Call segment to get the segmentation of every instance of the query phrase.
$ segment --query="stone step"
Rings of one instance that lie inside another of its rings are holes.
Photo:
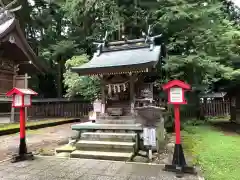
[[[114,133],[98,132],[86,132],[81,134],[81,140],[85,140],[100,141],[113,141],[122,142],[120,141],[127,142],[132,142],[136,141],[137,134],[135,133]]]
[[[99,120],[104,119],[106,120],[109,119],[112,120],[110,119],[117,120],[127,120],[136,119],[132,116],[99,116],[98,119],[101,119]]]
[[[118,119],[97,119],[96,122],[96,124],[135,124],[136,122],[136,120],[134,119],[124,119],[126,120]]]
[[[134,154],[132,153],[115,152],[111,152],[97,151],[86,151],[76,150],[70,154],[70,157],[74,158],[78,158],[93,159],[111,160],[120,161],[126,161],[132,158]]]
[[[55,149],[56,153],[70,153],[74,151],[75,150],[77,149],[73,146],[71,145],[65,145],[61,147],[59,147]]]
[[[96,150],[100,151],[109,152],[135,152],[136,143],[134,142],[126,142],[108,141],[93,141],[83,140],[79,140],[76,144],[76,148],[77,150],[92,151]]]
[[[84,123],[80,123],[73,125],[72,126],[72,130],[80,131],[85,130],[118,130],[135,131],[142,131],[143,129],[141,124],[99,124],[90,122],[86,122]]]
[[[58,153],[57,152],[56,157],[69,158],[70,156],[70,151],[69,153],[67,152],[60,152],[62,153]]]

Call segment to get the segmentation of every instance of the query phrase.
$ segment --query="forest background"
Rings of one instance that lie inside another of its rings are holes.
[[[194,92],[201,93],[218,90],[227,85],[237,83],[240,75],[239,65],[240,43],[239,18],[239,10],[231,1],[213,0],[119,0],[22,0],[18,2],[22,5],[22,9],[16,12],[17,19],[18,19],[29,43],[39,57],[41,61],[45,61],[51,70],[44,75],[35,75],[30,81],[31,87],[37,91],[41,96],[46,98],[61,97],[74,97],[79,96],[87,100],[91,100],[99,91],[99,84],[98,79],[91,77],[80,77],[76,74],[70,72],[70,67],[80,65],[90,60],[96,48],[92,43],[101,40],[107,30],[109,32],[108,41],[121,40],[124,34],[129,39],[139,38],[142,37],[142,32],[147,32],[149,25],[152,25],[152,34],[162,34],[161,42],[166,45],[168,54],[162,63],[162,65],[158,70],[160,75],[156,85],[157,86],[170,79],[177,78],[185,81],[192,85]],[[6,5],[10,0],[3,0]]]

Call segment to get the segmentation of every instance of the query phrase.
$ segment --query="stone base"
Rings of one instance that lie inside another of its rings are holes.
[[[27,160],[34,160],[34,157],[32,153],[30,152],[28,153],[27,153],[19,155],[14,155],[11,160],[12,163],[14,163]]]
[[[125,161],[129,160],[133,157],[133,153],[129,153],[115,152],[110,152],[94,151],[84,151],[76,150],[70,154],[70,157],[75,158],[93,159],[97,159],[110,160],[121,161]]]

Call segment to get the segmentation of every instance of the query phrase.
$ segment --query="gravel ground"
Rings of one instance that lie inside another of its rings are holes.
[[[35,130],[31,130],[26,132],[26,138],[28,150],[29,151],[36,153],[48,152],[48,153],[52,151],[53,153],[55,148],[62,144],[66,144],[68,141],[68,139],[76,134],[77,133],[71,130],[71,125],[73,124],[65,124],[63,125],[62,125],[51,127]],[[19,138],[19,134],[14,134],[12,135],[0,136],[0,143],[1,141],[0,150],[0,161],[8,158],[13,154],[18,152]]]

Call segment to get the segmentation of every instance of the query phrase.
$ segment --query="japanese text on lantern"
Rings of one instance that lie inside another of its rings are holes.
[[[171,88],[170,91],[170,102],[174,102],[179,103],[183,102],[183,94],[182,90],[183,92],[182,88],[176,88],[178,87],[174,88]]]

